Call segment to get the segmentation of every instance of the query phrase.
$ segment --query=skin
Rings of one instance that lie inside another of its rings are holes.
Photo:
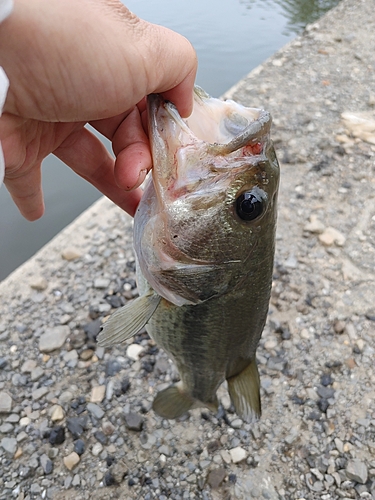
[[[0,26],[0,63],[11,82],[0,123],[0,138],[5,160],[5,184],[23,216],[30,221],[40,218],[44,211],[43,195],[41,185],[41,163],[48,154],[53,153],[65,163],[128,213],[133,216],[142,194],[139,187],[152,165],[149,141],[144,127],[146,110],[145,96],[151,93],[160,93],[175,104],[183,117],[189,116],[193,106],[192,93],[197,65],[195,51],[185,38],[170,30],[141,20],[116,0],[15,0],[14,11]],[[111,141],[115,159],[109,154],[100,140],[86,128],[88,123]]]

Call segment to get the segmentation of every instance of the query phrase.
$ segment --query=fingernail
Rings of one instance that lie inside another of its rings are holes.
[[[132,191],[138,188],[145,180],[148,173],[148,170],[146,169],[142,169],[141,171],[140,169],[138,180],[134,186],[128,189],[128,191]]]

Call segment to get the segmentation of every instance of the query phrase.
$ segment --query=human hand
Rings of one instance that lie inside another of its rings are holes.
[[[15,0],[14,12],[0,26],[0,63],[11,82],[0,123],[0,137],[5,159],[5,184],[22,214],[29,220],[35,220],[42,216],[44,209],[41,181],[41,162],[50,153],[54,154],[123,209],[133,216],[141,196],[139,187],[152,165],[148,137],[142,125],[145,117],[145,96],[154,92],[162,93],[165,98],[174,102],[182,116],[188,116],[192,109],[192,92],[196,70],[196,57],[190,43],[183,37],[165,28],[140,20],[117,0],[19,0]],[[111,141],[115,159],[108,152],[101,141],[84,126],[88,123]]]

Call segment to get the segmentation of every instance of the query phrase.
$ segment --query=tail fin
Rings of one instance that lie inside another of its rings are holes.
[[[233,404],[238,415],[242,417],[247,422],[253,422],[259,419],[261,412],[261,405],[259,389],[260,380],[255,357],[248,366],[241,372],[237,375],[228,379],[228,390]]]

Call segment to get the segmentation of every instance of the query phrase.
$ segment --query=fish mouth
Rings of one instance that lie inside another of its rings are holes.
[[[150,137],[155,137],[155,132],[160,129],[157,122],[158,111],[162,107],[174,124],[184,132],[187,146],[191,140],[197,140],[205,143],[207,155],[222,156],[228,155],[244,147],[266,142],[269,136],[272,120],[270,113],[264,110],[255,108],[247,108],[248,117],[237,111],[238,104],[230,100],[225,101],[211,98],[202,88],[195,86],[194,91],[194,109],[192,115],[186,119],[182,119],[177,109],[173,103],[165,100],[158,94],[152,94],[148,96],[148,114],[150,118]],[[206,120],[207,111],[211,116],[211,120],[208,120],[208,126],[202,125]],[[221,132],[219,136],[213,135],[213,129],[216,133],[218,128]],[[201,119],[201,113],[205,113],[205,120]],[[216,126],[220,122],[220,127]]]

